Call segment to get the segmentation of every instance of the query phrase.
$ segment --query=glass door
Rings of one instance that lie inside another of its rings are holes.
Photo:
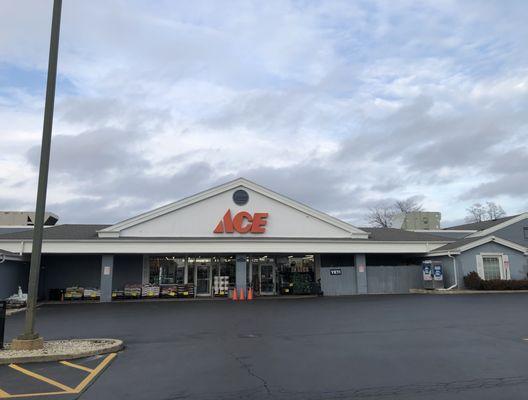
[[[206,296],[211,295],[211,262],[200,262],[197,258],[195,267],[196,279],[196,294],[199,296]]]
[[[275,295],[275,264],[259,264],[260,273],[259,271],[260,281],[260,295]]]

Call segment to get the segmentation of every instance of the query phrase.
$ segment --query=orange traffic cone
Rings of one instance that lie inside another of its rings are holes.
[[[240,301],[244,301],[245,299],[245,289],[241,288],[240,291],[240,295],[239,297]]]
[[[248,301],[253,300],[253,289],[251,288],[249,288],[248,291],[247,299]]]
[[[237,288],[234,288],[233,290],[232,299],[233,301],[237,301],[238,299],[237,292]]]

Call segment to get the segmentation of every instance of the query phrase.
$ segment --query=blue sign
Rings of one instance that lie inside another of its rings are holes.
[[[443,279],[443,271],[442,264],[438,263],[433,266],[433,270],[434,278],[435,281],[442,281]]]
[[[429,261],[424,261],[422,264],[423,280],[426,281],[430,281],[433,279],[432,276],[432,263]]]

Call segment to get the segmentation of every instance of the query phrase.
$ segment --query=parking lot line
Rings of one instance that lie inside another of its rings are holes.
[[[76,364],[66,361],[60,361],[60,363],[66,366],[79,369],[90,373],[93,372],[93,369],[86,367],[82,365]]]
[[[63,390],[65,392],[70,393],[74,393],[74,389],[68,386],[56,381],[36,373],[28,370],[15,364],[9,364],[9,367],[31,377],[49,384]]]
[[[24,368],[16,364],[9,364],[8,367],[32,378],[56,387],[62,390],[61,391],[49,392],[23,393],[11,394],[1,389],[0,390],[0,399],[5,399],[22,398],[44,396],[54,396],[68,394],[79,394],[83,392],[91,382],[93,382],[97,377],[109,364],[117,355],[117,353],[108,354],[94,369],[81,365],[66,361],[60,361],[59,363],[68,367],[75,368],[87,373],[84,379],[74,388],[71,387],[39,374]]]
[[[46,396],[50,396],[66,394],[71,394],[68,392],[61,391],[57,392],[49,392],[29,393],[11,395],[9,394],[4,395],[0,395],[0,399],[4,399],[2,398],[9,399],[18,398],[31,397]]]
[[[92,379],[100,373],[117,355],[117,353],[111,353],[95,368],[93,370],[83,381],[76,386],[75,390],[77,393],[82,391],[92,380]]]

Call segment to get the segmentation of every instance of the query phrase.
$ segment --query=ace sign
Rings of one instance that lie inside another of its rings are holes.
[[[260,212],[252,214],[246,211],[241,211],[233,216],[229,208],[217,225],[213,232],[216,234],[225,233],[232,233],[237,232],[243,234],[249,233],[254,234],[260,234],[265,233],[268,215],[268,213]]]

